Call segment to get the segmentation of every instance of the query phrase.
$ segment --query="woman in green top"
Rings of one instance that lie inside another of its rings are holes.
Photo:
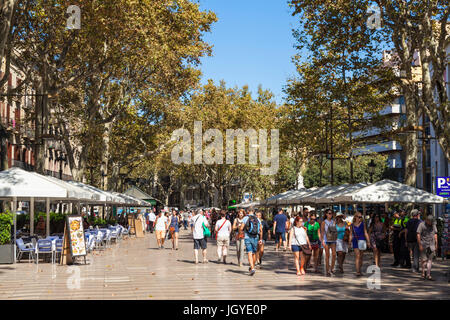
[[[312,250],[312,255],[307,255],[306,257],[305,270],[309,263],[311,256],[315,257],[314,258],[314,272],[319,274],[318,267],[318,257],[320,249],[320,242],[322,242],[322,238],[320,230],[320,224],[316,220],[317,216],[315,211],[310,211],[310,220],[303,225],[306,229],[308,237],[309,238]]]

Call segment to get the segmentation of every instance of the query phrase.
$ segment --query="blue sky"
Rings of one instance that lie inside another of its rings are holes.
[[[294,41],[291,30],[299,25],[296,18],[292,17],[286,0],[198,0],[202,10],[210,10],[216,13],[219,22],[213,24],[212,31],[205,36],[205,41],[213,45],[213,56],[203,58],[201,68],[203,74],[202,83],[206,83],[207,79],[212,79],[217,83],[224,79],[228,87],[248,85],[254,96],[260,83],[264,89],[269,89],[274,93],[277,102],[281,104],[283,95],[282,90],[288,78],[295,75],[295,68],[291,61],[291,57],[297,52],[293,49]]]

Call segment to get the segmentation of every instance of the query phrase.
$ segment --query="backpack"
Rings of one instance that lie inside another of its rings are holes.
[[[418,219],[412,219],[414,220],[410,220],[410,227],[411,228],[407,229],[407,242],[409,243],[413,243],[417,242],[417,228],[421,221]],[[417,221],[412,221],[415,220]]]
[[[258,225],[259,227],[259,222],[256,216],[252,215],[249,215],[245,227],[245,231],[247,232],[250,237],[255,237],[259,234],[259,230]]]
[[[335,223],[332,223],[334,224],[328,226],[326,235],[327,241],[332,242],[337,240],[338,232],[337,234],[337,229]]]

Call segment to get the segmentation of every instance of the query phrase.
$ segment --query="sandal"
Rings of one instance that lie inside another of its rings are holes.
[[[431,277],[431,274],[429,277],[428,275],[426,279],[430,281],[435,281],[434,278]]]

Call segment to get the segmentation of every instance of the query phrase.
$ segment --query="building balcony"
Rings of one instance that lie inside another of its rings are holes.
[[[382,142],[357,148],[353,149],[353,154],[356,156],[364,155],[374,153],[381,153],[395,151],[399,151],[403,150],[399,142],[395,141],[388,141],[386,142]]]
[[[20,133],[23,138],[27,138],[31,140],[34,140],[35,138],[35,129],[30,126],[26,126],[24,125],[20,127]]]
[[[1,125],[7,130],[9,131],[13,131],[14,127],[13,122],[14,121],[10,118],[1,117],[0,120]]]

